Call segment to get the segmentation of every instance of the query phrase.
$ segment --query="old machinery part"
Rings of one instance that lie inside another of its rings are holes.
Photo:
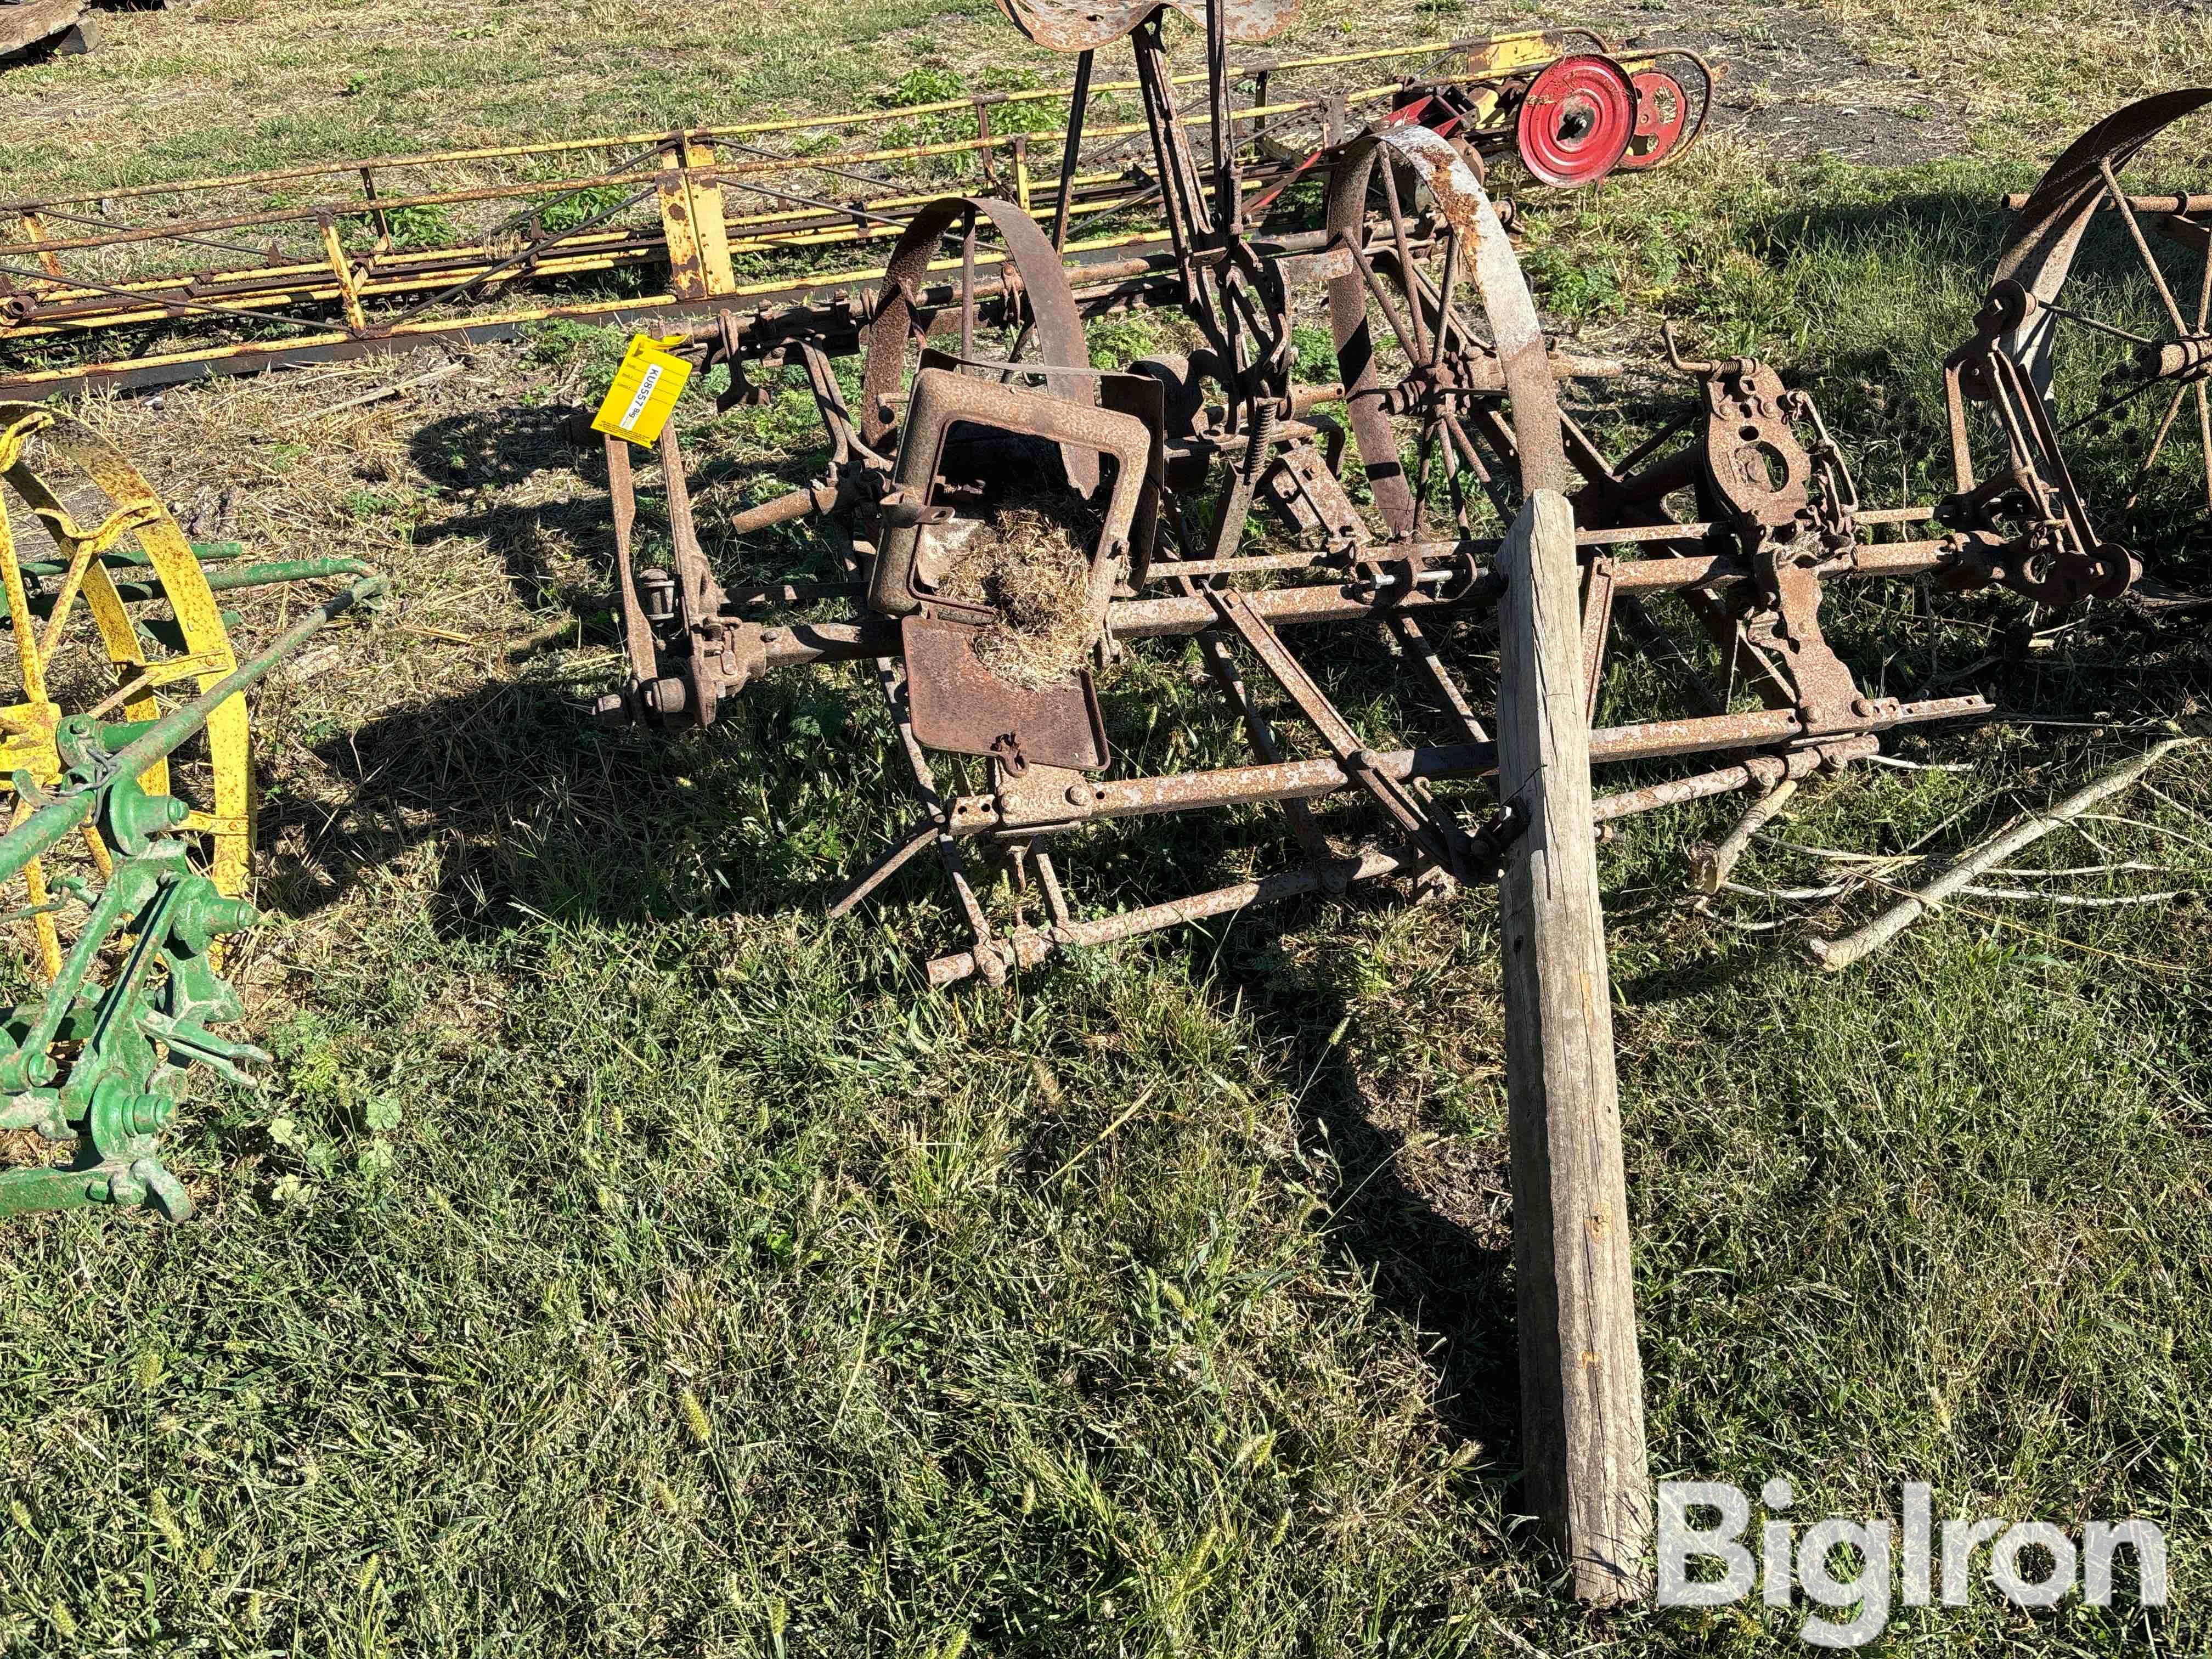
[[[1000,0],[1001,12],[1024,36],[1052,50],[1066,52],[1091,52],[1123,39],[1161,8],[1158,0],[1121,0],[1121,3],[1099,3],[1097,0]],[[1266,41],[1294,20],[1298,0],[1225,0],[1211,9],[1205,0],[1170,0],[1170,7],[1203,27],[1207,25],[1209,9],[1219,12],[1223,38],[1241,45]]]
[[[871,609],[901,618],[901,653],[908,675],[909,716],[917,741],[929,751],[990,757],[1010,780],[1022,779],[1033,765],[1062,772],[1098,772],[1109,757],[1096,691],[1085,660],[1104,643],[1106,617],[1116,582],[1127,573],[1139,510],[1154,511],[1149,472],[1155,429],[1136,416],[1036,390],[965,377],[951,367],[927,367],[916,380],[890,489],[878,507],[879,543],[866,594]],[[1011,605],[994,586],[1022,594],[1038,561],[1054,556],[1041,544],[1024,547],[1005,526],[1009,507],[1008,471],[1030,471],[1023,451],[1060,457],[1068,492],[1093,504],[1099,527],[1079,542],[1070,532],[1065,550],[1081,574],[1063,598],[1068,613],[1055,623],[1066,636],[1057,675],[989,658],[994,632],[1012,626]],[[951,579],[982,556],[977,542],[998,538],[998,566],[963,593]],[[999,525],[984,515],[985,503],[996,505]]]
[[[300,165],[248,174],[106,187],[0,203],[0,395],[29,396],[102,386],[140,386],[434,343],[501,339],[551,316],[615,324],[720,313],[744,319],[796,304],[836,311],[878,289],[884,269],[874,251],[904,236],[919,204],[954,193],[1012,201],[1044,226],[1071,266],[1096,272],[1167,246],[1157,177],[1136,164],[1151,127],[1122,113],[1139,82],[1093,78],[1085,60],[1073,86],[978,93],[915,105],[699,127]],[[1564,56],[1674,76],[1694,106],[1669,155],[1690,144],[1709,109],[1716,71],[1692,53],[1622,52],[1589,30],[1562,29],[1221,65],[1225,82],[1249,96],[1216,144],[1210,131],[1195,162],[1209,194],[1231,173],[1252,227],[1296,236],[1304,197],[1289,188],[1359,124],[1401,118],[1433,125],[1482,158],[1511,155],[1524,91]],[[1243,39],[1286,6],[1228,7],[1224,45]],[[1183,114],[1208,84],[1205,73],[1172,76],[1162,94]],[[611,298],[599,278],[623,272],[636,292]],[[1060,131],[1038,131],[1043,112],[1066,109]]]
[[[114,701],[64,717],[51,731],[59,769],[37,782],[27,769],[15,773],[16,813],[0,841],[0,885],[32,901],[6,918],[19,933],[35,936],[9,988],[15,1000],[0,1013],[0,1128],[73,1145],[62,1163],[0,1169],[0,1216],[90,1205],[146,1206],[174,1220],[193,1207],[183,1182],[161,1162],[158,1143],[196,1073],[245,1084],[265,1053],[213,1029],[241,1018],[240,998],[220,975],[222,941],[254,925],[258,913],[237,891],[238,869],[218,863],[228,841],[198,807],[167,789],[191,769],[187,751],[207,748],[219,728],[243,729],[246,694],[335,617],[382,591],[382,580],[370,577],[322,605],[257,659],[208,677],[181,670],[161,685],[204,684],[198,695],[144,719],[107,720]],[[55,869],[80,844],[87,854],[66,872]]]
[[[259,1052],[208,1029],[239,1017],[238,1000],[219,977],[222,939],[252,923],[245,897],[252,842],[252,789],[246,691],[333,617],[377,586],[371,582],[319,611],[270,653],[240,667],[216,595],[280,582],[366,574],[350,559],[248,562],[236,545],[193,546],[143,475],[109,442],[77,419],[48,406],[0,403],[0,597],[10,641],[13,684],[0,711],[0,790],[9,809],[0,842],[0,910],[19,948],[0,1030],[0,1127],[76,1144],[63,1165],[0,1170],[0,1214],[90,1203],[149,1204],[173,1217],[190,1207],[182,1186],[160,1163],[155,1145],[194,1065],[236,1080]]]
[[[1541,487],[1564,488],[1567,481],[1559,426],[1557,393],[1535,312],[1497,214],[1471,171],[1447,141],[1423,128],[1397,128],[1361,138],[1345,149],[1334,170],[1327,213],[1333,242],[1350,266],[1329,283],[1328,304],[1347,416],[1377,509],[1392,538],[1419,538],[1425,527],[1432,484],[1442,483],[1451,497],[1455,534],[1468,533],[1471,479],[1507,517],[1517,504],[1522,474]],[[1362,228],[1378,217],[1389,229],[1370,253]],[[1402,462],[1401,433],[1411,433],[1416,447],[1410,478]]]
[[[871,327],[864,377],[860,438],[879,447],[899,418],[917,354],[933,336],[969,359],[980,349],[976,275],[991,275],[1020,298],[1021,322],[1006,338],[983,347],[984,355],[1012,362],[1029,361],[1064,373],[1046,374],[1043,384],[1054,396],[1091,403],[1093,387],[1081,316],[1060,258],[1039,226],[1016,203],[990,198],[957,198],[935,202],[915,215],[889,259]],[[957,239],[961,276],[946,306],[928,305],[922,291],[940,240]],[[1097,480],[1079,453],[1066,457],[1070,486],[1087,490]]]
[[[2019,210],[1972,337],[1946,361],[1946,386],[1956,489],[1941,510],[1970,556],[1962,580],[1995,581],[2054,608],[2126,592],[2143,574],[2132,543],[2149,506],[2167,515],[2212,507],[2212,413],[2204,383],[2212,368],[2212,198],[2129,187],[2121,175],[2170,125],[2212,105],[2212,88],[2184,88],[2144,99],[2100,121],[2062,154],[2033,191],[2008,202]],[[2078,480],[2074,461],[2095,449],[2098,472],[2131,478],[2123,498],[2091,503]]]
[[[51,408],[0,403],[0,568],[12,648],[13,705],[0,710],[0,791],[11,796],[14,820],[27,816],[35,793],[53,786],[65,768],[57,734],[71,716],[146,721],[219,681],[236,665],[208,571],[150,485],[116,448],[79,421]],[[167,757],[149,770],[148,791],[190,801],[193,813],[182,828],[204,838],[207,871],[224,893],[242,891],[247,864],[251,793],[245,708],[231,703],[210,716],[203,753],[173,781]],[[51,978],[62,960],[45,861],[33,860],[21,873],[43,972]]]
[[[1579,53],[1557,61],[1537,76],[1522,95],[1516,123],[1519,159],[1533,176],[1544,184],[1572,188],[1600,179],[1622,162],[1637,131],[1638,94],[1627,73],[1611,58]]]
[[[1606,817],[1849,765],[1895,726],[1988,714],[1977,696],[1910,703],[1862,690],[1820,631],[1822,595],[1834,580],[1906,579],[1966,568],[1960,540],[1913,540],[1928,509],[1864,509],[1815,406],[1759,362],[1677,362],[1698,405],[1618,465],[1562,410],[1559,378],[1619,372],[1551,347],[1480,172],[1484,123],[1510,133],[1549,55],[1485,107],[1416,93],[1380,125],[1298,158],[1327,175],[1324,232],[1278,236],[1261,225],[1236,167],[1209,175],[1176,97],[1156,17],[1130,29],[1167,246],[1059,283],[1037,281],[1018,199],[953,197],[920,209],[877,295],[838,307],[795,307],[695,330],[684,349],[731,369],[731,398],[764,396],[769,374],[802,372],[822,420],[828,464],[816,480],[730,520],[741,538],[810,519],[832,568],[723,584],[707,568],[672,434],[659,444],[673,572],[631,571],[638,497],[626,445],[610,456],[629,674],[611,716],[702,725],[762,674],[857,664],[880,691],[919,814],[830,906],[842,915],[932,852],[968,940],[928,964],[933,983],[1006,976],[1073,945],[1129,937],[1266,900],[1399,877],[1427,889],[1486,878],[1513,828],[1498,811],[1480,633],[1498,597],[1498,539],[1531,487],[1573,491],[1585,566],[1581,642],[1594,714],[1617,617],[1628,640],[1670,666],[1687,705],[1594,732],[1599,764],[1715,754],[1709,769],[1600,799]],[[1112,915],[1083,919],[1072,861],[1101,826],[1132,817],[1242,805],[1279,808],[1294,850],[1291,866],[1175,898],[1114,895]],[[1109,744],[1095,669],[1152,641],[1190,641],[1252,752],[1249,764],[1141,776]],[[1136,304],[1178,306],[1195,337],[1189,349],[1104,370],[1076,356],[1065,321]],[[985,555],[1017,577],[1057,570],[1059,658],[1042,677],[984,645],[1018,609],[1014,592],[965,579]],[[1336,678],[1359,640],[1378,638],[1395,666],[1391,712],[1340,708]],[[1339,380],[1301,384],[1290,323],[1300,295],[1328,306]],[[866,352],[861,410],[849,410],[829,359]],[[992,902],[973,861],[979,852],[1014,882],[1012,913]],[[1216,75],[1206,125],[1228,131],[1248,118]],[[1625,144],[1635,88],[1589,70],[1612,93]],[[1040,488],[1051,497],[1017,537],[1006,526]],[[1686,650],[1667,633],[1676,607],[1691,632]],[[782,537],[738,556],[781,560]]]
[[[1619,165],[1632,170],[1653,169],[1665,164],[1695,133],[1692,101],[1680,79],[1662,69],[1647,69],[1634,73],[1630,79],[1637,99],[1633,132]]]

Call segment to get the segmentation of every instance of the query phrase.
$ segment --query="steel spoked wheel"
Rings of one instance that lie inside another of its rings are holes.
[[[2171,125],[2212,103],[2212,88],[2162,94],[2121,110],[2089,130],[2057,160],[2023,204],[2012,236],[2000,257],[1982,326],[1992,346],[2039,400],[2050,426],[2049,445],[2069,457],[2074,480],[2102,513],[2135,514],[2141,508],[2203,512],[2212,506],[2212,219],[2196,216],[2203,198],[2160,194],[2135,175],[2153,170],[2150,163],[2130,168]],[[1992,404],[1989,386],[1968,380],[1967,404]]]
[[[1332,176],[1329,213],[1332,246],[1349,254],[1353,270],[1332,281],[1328,303],[1349,420],[1378,514],[1392,538],[1417,538],[1431,530],[1463,534],[1490,514],[1510,518],[1527,488],[1567,488],[1557,393],[1534,305],[1498,216],[1472,172],[1444,138],[1410,126],[1371,135],[1350,145]]]
[[[219,682],[236,662],[205,573],[184,534],[145,479],[113,447],[75,418],[36,405],[0,403],[0,591],[4,591],[9,645],[0,661],[0,776],[10,824],[20,823],[78,757],[120,744],[131,725],[153,720]],[[147,793],[175,795],[191,809],[179,828],[198,834],[199,866],[226,896],[243,891],[251,850],[251,785],[246,711],[242,699],[230,699],[210,715],[204,737],[139,775]],[[21,960],[40,982],[58,976],[72,917],[82,915],[85,893],[112,868],[113,854],[89,826],[80,842],[31,862],[0,903],[24,946]]]

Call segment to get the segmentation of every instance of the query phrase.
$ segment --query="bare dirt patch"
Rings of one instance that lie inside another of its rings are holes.
[[[1707,8],[1680,8],[1618,17],[1614,25],[1630,46],[1687,48],[1726,66],[1708,132],[1739,131],[1790,156],[1828,155],[1860,164],[1905,165],[1960,152],[1970,147],[1970,131],[1949,100],[1918,71],[1878,62],[1847,37],[1834,19],[1820,11],[1794,8],[1767,8],[1747,18],[1732,17]]]

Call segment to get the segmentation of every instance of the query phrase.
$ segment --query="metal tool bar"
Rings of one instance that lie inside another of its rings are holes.
[[[1099,820],[1321,797],[1364,786],[1352,770],[1333,757],[1088,784],[1081,803],[1071,799],[1067,826]],[[1613,764],[1792,743],[1806,736],[1802,719],[1792,710],[1764,710],[1690,720],[1645,722],[1593,731],[1589,747],[1593,764]],[[1494,744],[1461,744],[1388,751],[1371,757],[1375,772],[1395,781],[1485,775],[1496,769]],[[1867,733],[1909,724],[1990,716],[1995,707],[1978,695],[1886,706],[1865,724]],[[951,804],[948,828],[957,838],[992,833],[1002,827],[1003,811],[994,796],[964,796]]]

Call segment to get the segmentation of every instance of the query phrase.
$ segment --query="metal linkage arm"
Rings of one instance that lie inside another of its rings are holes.
[[[385,591],[384,579],[371,576],[322,605],[264,652],[191,701],[148,724],[104,725],[93,714],[64,720],[56,737],[65,773],[51,793],[19,772],[14,787],[33,811],[0,842],[0,881],[10,878],[79,830],[94,830],[114,862],[99,892],[75,877],[58,885],[89,907],[70,949],[38,1002],[0,1011],[0,1129],[31,1130],[52,1141],[75,1141],[74,1155],[60,1165],[0,1171],[0,1216],[91,1204],[150,1205],[172,1220],[191,1213],[190,1196],[157,1156],[157,1135],[175,1113],[189,1069],[197,1064],[234,1083],[249,1080],[244,1067],[269,1058],[253,1046],[218,1036],[208,1027],[241,1017],[240,999],[216,969],[217,940],[253,926],[258,915],[248,902],[227,896],[193,860],[183,832],[191,814],[183,800],[143,788],[141,777],[206,727],[210,716],[292,656],[335,617]]]

